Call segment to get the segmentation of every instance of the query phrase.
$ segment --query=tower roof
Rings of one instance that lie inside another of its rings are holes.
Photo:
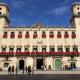
[[[0,6],[6,6],[9,12],[9,10],[8,5],[5,3],[0,3]]]
[[[72,5],[72,6],[76,5],[80,5],[80,2],[76,2],[76,0]]]

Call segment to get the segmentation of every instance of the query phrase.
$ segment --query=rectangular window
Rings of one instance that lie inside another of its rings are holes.
[[[79,17],[80,16],[80,12],[78,12]]]
[[[54,36],[53,32],[50,32],[49,37],[51,38],[55,37]]]
[[[6,48],[2,48],[2,52],[6,52]]]
[[[50,35],[53,35],[53,32],[50,32]]]
[[[38,48],[33,48],[33,52],[38,52]]]
[[[66,47],[65,50],[66,48],[66,52],[70,52],[70,48]]]
[[[73,52],[78,52],[78,48],[77,47],[73,47]]]
[[[69,36],[68,32],[65,32],[64,37],[64,38],[68,38]]]
[[[8,67],[9,65],[9,63],[4,63],[4,67]]]
[[[63,52],[63,49],[62,48],[58,48],[58,52]]]
[[[50,50],[50,52],[55,52],[55,48],[51,47]]]
[[[14,39],[12,38],[15,38],[15,36],[14,32],[11,32],[10,37],[10,38]]]
[[[4,32],[3,37],[3,38],[7,38],[7,32]]]
[[[46,33],[44,32],[42,32],[42,38],[46,38]]]
[[[62,36],[61,37],[61,32],[59,32],[61,31],[57,32],[57,38],[61,38]]]
[[[29,49],[27,48],[25,48],[25,52],[29,52]]]
[[[76,38],[76,36],[75,32],[72,32],[72,39]]]
[[[14,48],[10,48],[9,51],[10,52],[14,52]]]
[[[42,48],[42,52],[46,52],[46,48]]]
[[[33,38],[37,38],[37,32],[34,32],[33,37]]]
[[[29,37],[29,32],[26,32],[25,37],[25,38],[29,38],[30,36]]]
[[[74,59],[74,55],[73,56],[72,54],[71,59]]]
[[[18,38],[22,38],[22,32],[19,32],[18,37]]]
[[[16,52],[21,52],[21,48],[17,48]]]

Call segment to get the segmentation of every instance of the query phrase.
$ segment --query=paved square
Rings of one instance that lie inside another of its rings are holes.
[[[15,76],[17,75],[0,75],[0,80],[80,80],[80,75],[78,74],[38,74],[32,75],[22,74],[18,74],[20,75]]]

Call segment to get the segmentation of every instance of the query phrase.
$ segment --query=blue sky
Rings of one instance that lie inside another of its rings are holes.
[[[62,26],[66,26],[70,25],[70,21],[69,23],[71,17],[71,13],[70,9],[72,4],[74,0],[5,0],[0,0],[0,2],[8,3],[6,4],[8,5],[10,10],[9,14],[10,24],[12,26],[29,26],[35,23],[38,23],[39,22],[45,25],[51,26],[53,25],[60,26],[64,25]],[[80,0],[76,0],[74,1],[78,1],[79,2]]]

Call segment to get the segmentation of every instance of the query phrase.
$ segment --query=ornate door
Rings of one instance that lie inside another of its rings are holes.
[[[61,61],[58,59],[56,59],[55,62],[55,70],[61,70]]]

